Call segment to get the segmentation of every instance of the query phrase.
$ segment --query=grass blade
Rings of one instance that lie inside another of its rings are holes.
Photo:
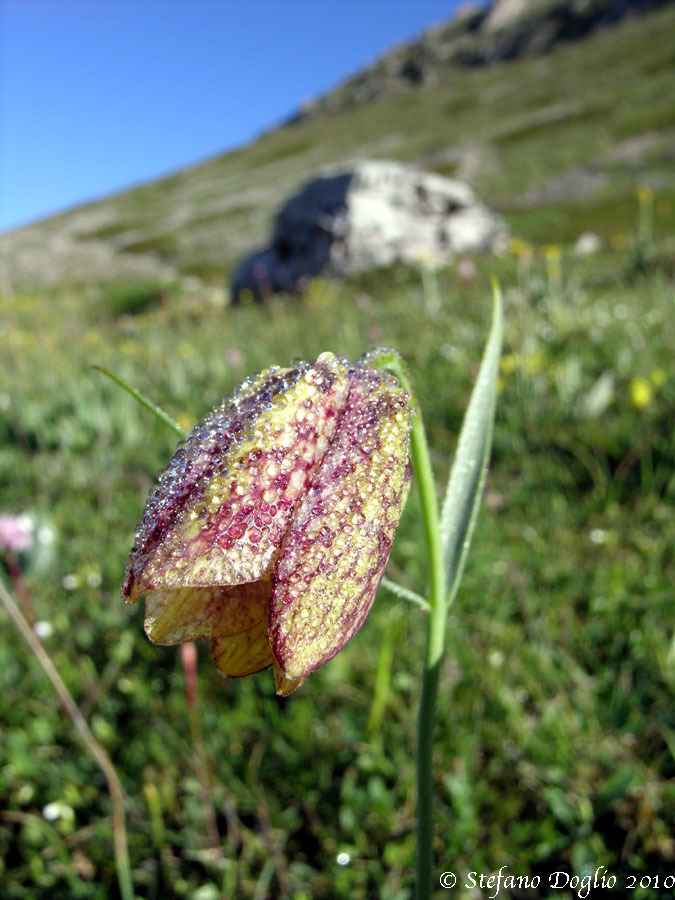
[[[493,279],[493,312],[491,330],[467,410],[465,414],[442,508],[440,523],[443,557],[446,569],[448,590],[447,601],[448,606],[452,603],[460,581],[481,502],[491,448],[503,330],[501,292],[497,283]]]
[[[91,368],[102,373],[112,380],[124,389],[142,405],[152,412],[158,419],[167,425],[181,438],[186,438],[186,432],[162,409],[130,385],[119,376],[102,366],[98,365],[92,365]]]

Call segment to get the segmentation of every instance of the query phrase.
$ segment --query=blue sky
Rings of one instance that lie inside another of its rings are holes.
[[[459,0],[0,0],[0,231],[169,172],[247,142],[294,111],[304,99],[321,94],[395,44],[419,34],[428,26],[451,16]]]

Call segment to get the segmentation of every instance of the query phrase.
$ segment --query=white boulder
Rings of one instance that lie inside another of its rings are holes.
[[[431,264],[440,264],[460,255],[493,250],[504,244],[506,231],[503,220],[477,201],[467,184],[396,162],[386,161],[367,161],[348,168],[315,177],[285,204],[277,215],[270,246],[245,259],[234,272],[231,286],[234,303],[245,290],[260,297],[280,291],[301,291],[311,278],[323,272],[339,275],[400,263],[413,264],[422,260]]]

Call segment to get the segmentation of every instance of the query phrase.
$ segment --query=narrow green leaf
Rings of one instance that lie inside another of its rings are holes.
[[[102,366],[98,365],[92,365],[91,368],[102,373],[119,385],[140,403],[148,409],[160,420],[173,429],[176,434],[182,438],[186,438],[186,432],[163,410],[130,385],[119,376]]]
[[[503,330],[501,293],[497,282],[493,278],[493,313],[491,330],[467,410],[465,414],[442,508],[440,523],[443,556],[447,577],[448,593],[447,606],[453,602],[461,578],[481,502],[491,448]]]
[[[415,592],[404,587],[395,582],[383,577],[381,581],[381,586],[393,594],[400,599],[403,599],[416,605],[427,613],[430,609],[430,605],[428,601]]]

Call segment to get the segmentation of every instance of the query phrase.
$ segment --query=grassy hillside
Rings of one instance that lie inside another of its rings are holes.
[[[160,403],[187,429],[250,373],[329,349],[353,359],[373,344],[396,346],[410,365],[424,412],[440,494],[487,330],[490,272],[498,276],[505,292],[507,325],[492,468],[464,582],[451,615],[440,688],[436,754],[436,873],[508,870],[546,879],[557,869],[582,876],[602,864],[619,879],[612,895],[622,897],[636,875],[635,899],[671,895],[666,878],[675,874],[675,653],[672,589],[675,574],[674,325],[672,42],[674,7],[544,57],[449,74],[447,82],[383,98],[359,109],[280,128],[241,151],[1,238],[3,248],[34,247],[32,282],[15,267],[0,291],[0,512],[30,517],[35,543],[15,560],[0,551],[0,579],[18,597],[98,739],[111,755],[127,796],[128,833],[135,892],[141,898],[336,900],[410,900],[414,868],[414,748],[423,634],[420,610],[382,591],[358,637],[286,702],[274,698],[271,674],[224,682],[200,645],[201,729],[186,699],[184,671],[176,648],[155,647],[144,638],[141,608],[124,608],[117,591],[153,472],[165,465],[176,443],[172,432],[89,366],[106,365]],[[470,178],[482,198],[505,212],[515,235],[508,256],[473,260],[439,271],[395,268],[336,283],[317,279],[306,296],[231,309],[224,305],[223,278],[237,256],[261,240],[275,205],[316,166],[362,154],[401,158]],[[103,778],[62,712],[37,662],[0,609],[0,896],[9,900],[109,899],[118,897],[112,852],[111,807]],[[413,488],[393,549],[388,575],[421,594],[427,588],[419,504]],[[82,252],[78,272],[57,276],[56,238]],[[589,228],[603,238],[598,252],[580,257],[571,244]],[[203,797],[203,757],[213,802]],[[514,900],[536,893],[501,890]],[[214,851],[211,806],[220,838]]]

